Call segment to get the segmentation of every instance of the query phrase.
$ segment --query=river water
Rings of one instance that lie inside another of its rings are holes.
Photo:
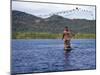
[[[95,48],[96,48],[95,44],[95,39],[75,39],[71,40],[71,42],[72,50],[68,52],[64,51],[64,45],[62,40],[58,39],[33,39],[27,40],[21,39],[23,40],[16,39],[18,40],[12,40],[12,56],[11,71],[13,74],[20,73],[31,73],[44,72],[48,72],[65,71],[82,70],[95,69],[96,67],[96,59],[95,55],[96,57],[96,52]]]

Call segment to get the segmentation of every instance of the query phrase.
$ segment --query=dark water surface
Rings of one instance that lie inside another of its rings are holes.
[[[96,68],[95,57],[95,40],[93,39],[75,39],[71,41],[71,43],[73,50],[72,50],[69,52],[65,52],[63,49],[64,45],[63,47],[63,41],[59,39],[44,39],[46,40],[41,39],[37,40],[39,39],[35,40],[12,40],[12,65],[11,63],[12,67],[12,73],[29,73],[34,72],[32,73],[41,72],[61,71],[78,70],[90,69],[94,69]]]

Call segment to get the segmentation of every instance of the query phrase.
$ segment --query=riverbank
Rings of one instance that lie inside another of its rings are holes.
[[[40,32],[42,33],[36,32],[16,32],[12,33],[12,39],[58,39],[62,38],[62,34],[60,33],[61,34],[50,33]],[[78,34],[80,33],[76,34],[73,38],[74,39],[95,39],[96,35],[94,34]]]

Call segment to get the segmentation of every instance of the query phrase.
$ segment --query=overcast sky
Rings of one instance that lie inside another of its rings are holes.
[[[91,19],[89,20],[94,19],[95,19],[95,6],[86,6],[74,5],[70,5],[58,4],[54,4],[40,3],[28,2],[24,2],[12,1],[12,10],[17,10],[25,12],[31,14],[44,18],[46,18],[50,16],[49,14],[54,14],[58,12],[67,11],[66,13],[60,13],[59,15],[64,17],[67,18],[75,19],[76,18],[87,19]],[[73,10],[77,8],[80,10]],[[70,11],[71,10],[73,11]]]

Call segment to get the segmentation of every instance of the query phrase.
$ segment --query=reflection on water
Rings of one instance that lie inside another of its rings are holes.
[[[41,40],[13,40],[12,43],[12,73],[29,73],[34,72],[32,73],[39,72],[43,72],[60,71],[65,71],[74,70],[91,69],[95,69],[96,64],[95,63],[95,40],[93,39],[83,39],[85,40],[80,39],[76,40],[72,40],[71,43],[73,49],[71,51],[67,52],[63,50],[63,41],[58,39],[57,40],[53,39],[55,40],[51,40],[47,39],[45,40],[39,39]]]

